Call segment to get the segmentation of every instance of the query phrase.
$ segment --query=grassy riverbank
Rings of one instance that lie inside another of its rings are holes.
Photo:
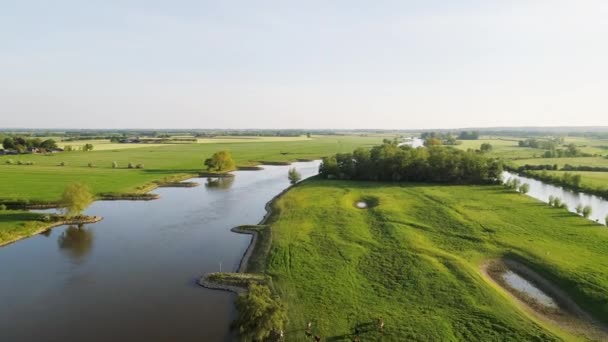
[[[328,339],[345,340],[357,325],[370,331],[362,334],[362,340],[373,340],[380,337],[373,321],[381,316],[386,323],[385,340],[575,340],[579,338],[535,318],[515,305],[506,294],[485,280],[480,272],[480,265],[486,260],[507,255],[527,265],[565,291],[583,308],[605,323],[608,317],[608,230],[560,209],[551,208],[528,197],[507,191],[497,186],[437,186],[314,180],[305,183],[291,190],[274,204],[274,214],[268,223],[272,226],[272,245],[266,268],[289,311],[289,340],[304,340],[304,329],[308,320],[313,320],[313,330]],[[379,205],[371,209],[357,209],[353,204],[364,196],[377,198]]]

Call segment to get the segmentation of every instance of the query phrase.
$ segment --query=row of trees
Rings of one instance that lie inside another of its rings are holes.
[[[333,178],[359,180],[390,181],[405,181],[476,184],[497,182],[500,178],[503,169],[500,161],[488,158],[478,153],[471,151],[463,151],[449,147],[433,146],[426,148],[413,148],[409,146],[397,146],[394,142],[386,141],[382,145],[374,146],[371,150],[360,148],[351,153],[340,153],[333,156],[324,158],[319,170],[321,175],[327,178]]]
[[[555,138],[543,139],[530,138],[518,141],[518,147],[527,147],[550,150],[551,149],[555,149],[564,143],[564,138],[560,137]]]
[[[37,148],[47,150],[57,148],[57,144],[53,139],[49,139],[43,140],[39,138],[27,138],[17,136],[13,137],[4,137],[2,144],[3,148],[7,150],[16,150],[21,153],[25,152],[29,148]]]

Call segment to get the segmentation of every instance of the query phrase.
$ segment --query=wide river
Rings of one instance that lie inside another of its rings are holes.
[[[229,232],[236,225],[259,223],[265,213],[265,204],[288,186],[287,173],[289,166],[265,166],[263,171],[237,171],[233,179],[224,179],[209,185],[206,179],[195,178],[191,180],[202,184],[195,188],[163,188],[153,191],[162,197],[153,201],[98,201],[88,208],[85,214],[104,216],[104,221],[80,228],[63,226],[42,234],[0,248],[0,341],[225,341],[230,340],[229,326],[235,315],[234,296],[227,292],[208,290],[195,284],[201,274],[220,270],[234,272],[252,237]],[[317,174],[319,162],[293,163],[304,178]]]

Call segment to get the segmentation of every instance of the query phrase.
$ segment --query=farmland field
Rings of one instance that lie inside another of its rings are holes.
[[[485,280],[480,273],[480,265],[488,260],[508,256],[526,264],[564,290],[582,307],[604,323],[608,322],[608,266],[605,256],[608,252],[608,236],[605,228],[560,209],[551,208],[528,197],[507,191],[498,186],[443,186],[314,180],[296,187],[274,204],[275,213],[270,222],[273,228],[273,240],[265,271],[273,277],[275,286],[288,308],[290,340],[304,340],[303,328],[311,319],[316,333],[328,339],[339,340],[352,335],[355,325],[372,326],[371,331],[363,333],[362,340],[376,340],[380,338],[373,322],[381,316],[386,323],[383,339],[394,341],[415,340],[423,341],[472,340],[480,341],[503,340],[575,340],[580,339],[535,316],[510,300],[503,291]],[[363,198],[376,198],[378,207],[360,210],[353,204]]]

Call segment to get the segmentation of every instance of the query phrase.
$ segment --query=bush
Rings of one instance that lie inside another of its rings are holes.
[[[592,207],[588,205],[583,208],[582,213],[583,217],[588,218],[589,218],[592,213]]]
[[[549,206],[553,206],[554,205],[555,197],[551,195],[550,195],[548,200],[548,204]]]
[[[529,184],[527,183],[523,183],[519,188],[519,192],[523,194],[527,194],[529,192],[530,188]]]
[[[7,206],[4,204],[0,204],[0,211],[4,211],[7,210]]]
[[[575,210],[578,215],[582,215],[583,211],[583,205],[579,203],[575,208]]]
[[[94,166],[95,165],[91,162],[89,162],[88,165],[89,168],[93,168]]]
[[[36,164],[32,161],[27,161],[26,160],[25,165],[33,165]]]
[[[129,162],[128,167],[129,169],[133,169],[135,167],[133,163]]]
[[[59,166],[63,166],[62,167],[67,165],[67,163],[63,161],[59,163]]]
[[[51,222],[51,216],[47,214],[48,215],[43,215],[41,218],[42,221],[45,222]]]
[[[5,163],[9,165],[10,165],[14,164],[14,160],[10,159],[7,159]]]
[[[608,225],[608,214],[605,218],[605,223],[607,227]]]
[[[236,306],[238,310],[238,316],[232,325],[243,340],[263,341],[271,338],[273,334],[284,329],[287,321],[287,316],[286,309],[279,300],[273,297],[271,291],[267,286],[261,285],[251,284],[247,293],[240,295],[236,301]]]
[[[113,161],[112,164],[112,168],[114,169],[118,168],[118,163],[115,161]]]
[[[23,161],[19,160],[17,161],[17,165],[23,165],[24,164]]]
[[[136,165],[137,170],[138,169],[143,169],[144,168],[144,164],[140,164],[142,163]]]

